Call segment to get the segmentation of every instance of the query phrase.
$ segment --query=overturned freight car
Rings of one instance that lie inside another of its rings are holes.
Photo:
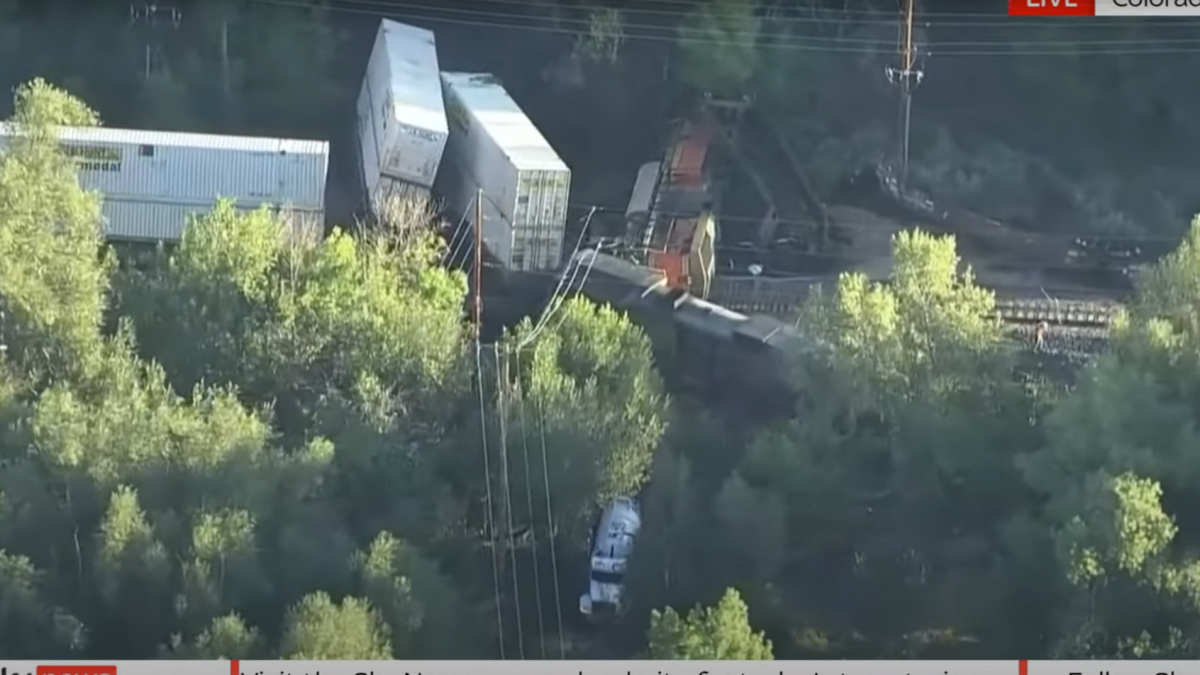
[[[384,18],[380,24],[356,105],[360,172],[368,209],[376,215],[390,198],[412,193],[427,196],[433,185],[443,156],[449,132],[443,101],[435,36],[433,32]]]
[[[482,239],[489,254],[505,269],[520,271],[543,271],[557,269],[562,261],[571,172],[562,159],[493,75],[474,73],[442,73],[445,97],[451,129],[442,175],[438,179],[438,192],[445,200],[448,214],[464,214],[472,220],[476,196],[482,191]]]
[[[668,380],[714,400],[756,416],[789,415],[795,410],[797,393],[793,381],[793,358],[798,350],[811,347],[805,337],[793,326],[770,317],[744,315],[695,297],[680,289],[670,288],[663,272],[590,250],[578,253],[574,262],[590,270],[582,292],[594,301],[608,303],[625,312],[647,332]]]

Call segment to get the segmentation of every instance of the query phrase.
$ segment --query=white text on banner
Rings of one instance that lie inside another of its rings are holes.
[[[175,675],[230,675],[236,671],[231,661],[77,661],[56,660],[36,661],[18,661],[0,660],[0,675],[162,675],[165,671]]]
[[[1024,675],[1018,661],[371,661],[355,662],[277,661],[239,661],[239,675]]]
[[[1130,660],[1108,661],[1032,661],[1028,662],[1028,675],[1200,675],[1200,661],[1144,661]]]
[[[1095,0],[1095,16],[1138,16],[1145,17],[1168,16],[1200,16],[1200,0]]]

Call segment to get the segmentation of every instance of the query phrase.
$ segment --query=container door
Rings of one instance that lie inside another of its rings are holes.
[[[432,187],[441,157],[444,139],[441,135],[408,126],[400,126],[394,146],[386,156],[385,174],[426,187]]]
[[[281,203],[297,209],[310,210],[319,210],[323,205],[324,176],[320,169],[320,164],[316,158],[309,156],[292,154],[283,161],[282,174],[280,178],[277,200]]]
[[[283,150],[272,153],[260,153],[253,156],[255,167],[252,175],[245,177],[249,182],[248,198],[244,200],[239,200],[239,206],[246,208],[255,208],[264,204],[268,204],[277,211],[280,206],[280,183],[283,171],[282,167],[288,158]]]
[[[516,202],[513,220],[516,240],[520,242],[527,262],[525,269],[532,270],[556,269],[561,262],[563,233],[565,227],[569,174],[561,171],[531,171],[519,173]]]

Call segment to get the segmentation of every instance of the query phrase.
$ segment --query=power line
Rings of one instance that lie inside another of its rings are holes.
[[[517,554],[513,532],[515,528],[514,524],[507,441],[505,394],[508,384],[508,379],[498,343],[493,343],[497,392],[496,417],[497,415],[501,447],[501,460],[507,519],[508,544],[512,565],[512,570],[514,605],[517,623],[518,650],[521,661],[525,659],[524,646],[523,623],[521,607],[519,577],[517,563]]]
[[[496,11],[432,5],[424,2],[391,2],[380,0],[343,0],[345,9],[358,10],[362,7],[379,7],[379,11],[400,9],[442,13],[461,16],[512,20],[518,22],[527,21],[529,14],[521,11]],[[1107,46],[1116,45],[1157,47],[1163,44],[1162,39],[1142,38],[1116,40],[1066,40],[938,41],[938,47],[1009,47],[1017,45],[1032,46]],[[722,35],[739,40],[753,41],[765,34],[792,40],[799,39],[888,47],[892,44],[887,40],[857,36],[797,35],[779,31],[759,30],[723,30]],[[771,16],[768,22],[771,27],[790,25],[894,25],[883,12],[873,11],[866,20],[848,16]],[[627,21],[622,22],[622,28],[637,29],[649,33],[641,36],[674,39],[680,34],[704,37],[709,34],[706,30],[687,26],[667,26]],[[1003,15],[998,21],[979,24],[936,21],[936,27],[965,27],[971,25],[1013,29],[1040,26],[1061,27],[1061,23],[1034,24],[1017,21]],[[555,23],[580,26],[579,32],[591,32],[590,18],[556,17]],[[633,15],[654,14],[683,19],[690,12],[636,9],[626,11]],[[1178,43],[1197,44],[1197,38],[1166,38],[1167,44]],[[1107,20],[1103,23],[1092,27],[1125,28],[1120,21]],[[487,4],[513,4],[508,0],[480,0]],[[541,26],[534,29],[554,29],[556,26]],[[420,17],[435,20],[448,20],[441,17]],[[518,27],[514,24],[495,24],[505,27]],[[523,10],[531,3],[522,3]],[[1174,26],[1164,21],[1163,26]]]
[[[1065,41],[1046,42],[1046,46],[1057,46],[1061,49],[1032,49],[1019,47],[1020,41],[991,43],[994,49],[942,48],[954,43],[937,44],[937,53],[942,56],[1022,57],[1027,56],[1102,56],[1175,55],[1200,53],[1200,39],[1178,39],[1180,40],[1149,39],[1118,44],[1118,49],[1082,49],[1078,46],[1091,46],[1079,42]],[[812,41],[836,39],[813,36],[786,36],[772,41],[695,39],[674,34],[642,34],[624,31],[623,36],[626,40],[662,42],[708,47],[730,46],[810,52],[854,54],[878,54],[885,43],[864,42],[862,38],[839,38],[843,43],[817,44]],[[429,21],[443,24],[513,29],[576,36],[588,35],[590,30],[531,24],[528,16],[512,16],[513,23],[500,23],[495,20],[456,19],[442,16],[414,15],[410,12],[387,11],[383,8],[395,9],[395,4],[382,5],[378,8],[340,5],[326,6],[329,11],[405,20]],[[293,0],[247,0],[254,4],[309,10],[312,6]],[[410,8],[430,12],[447,10],[421,5],[415,5]],[[1115,41],[1096,41],[1095,46],[1113,45]],[[962,46],[978,46],[978,42],[973,41]],[[465,12],[480,13],[475,10],[455,10]],[[1162,49],[1163,44],[1175,45]]]
[[[900,92],[900,113],[898,129],[900,173],[899,186],[903,191],[907,186],[911,122],[912,92],[916,85],[920,83],[923,76],[922,71],[914,69],[916,52],[913,38],[914,0],[905,0],[904,20],[900,27],[901,39],[901,64],[899,69],[888,68],[886,73],[890,81],[898,85]]]
[[[545,414],[540,397],[535,393],[534,398],[537,414],[541,448],[541,456],[548,536],[550,540],[550,552],[552,568],[554,595],[558,632],[559,654],[560,658],[565,658],[565,638],[563,634],[562,604],[556,548],[557,530],[554,522],[548,465],[548,456],[545,429]]]
[[[476,374],[478,385],[480,418],[485,490],[485,529],[489,543],[489,555],[492,567],[498,638],[501,660],[506,659],[503,621],[503,608],[500,591],[499,572],[495,546],[497,540],[496,529],[493,514],[493,505],[489,453],[488,449],[485,398],[483,387],[482,347],[477,336],[475,348]]]
[[[457,259],[461,248],[469,238],[467,235],[472,229],[465,227],[467,220],[467,215],[474,207],[474,197],[467,206],[460,218],[458,226],[455,229],[450,240],[447,244],[447,249],[442,262],[443,266],[452,266]]]
[[[974,225],[960,233],[965,236],[977,235],[1008,236],[1030,240],[1106,242],[1121,242],[1134,244],[1157,243],[1179,243],[1184,235],[1116,235],[1081,233],[1038,232],[1006,226],[997,222],[984,226]],[[851,219],[839,214],[834,225],[848,229],[878,231],[883,223],[913,221],[913,227],[938,230],[953,227],[953,223],[935,228],[921,223],[919,217],[891,217],[877,216],[864,209],[857,209],[869,215],[862,218]],[[627,207],[584,203],[570,204],[571,209],[594,211],[598,214],[612,214],[625,215]],[[762,217],[720,214],[717,219],[722,222],[757,224],[761,222]],[[779,218],[778,224],[810,227],[815,226],[816,221],[793,218]],[[659,211],[659,215],[668,218],[696,218],[696,211]],[[841,205],[827,203],[826,207],[837,207]],[[938,220],[937,216],[930,215],[929,221]]]
[[[587,281],[594,266],[599,249],[592,250],[592,254],[589,258],[587,268],[580,283],[580,292],[586,287]],[[562,325],[565,320],[567,315],[561,312],[555,325],[554,330],[556,330]]]
[[[789,16],[788,8],[778,5],[770,8],[770,21],[821,22],[845,21],[847,17],[864,17],[875,19],[874,23],[892,25],[892,20],[880,18],[887,14],[882,10],[869,8],[863,9],[839,8],[808,6],[797,3],[786,3],[792,5],[790,11],[795,13]],[[982,21],[988,25],[1009,25],[1013,23],[1061,26],[1061,21],[1041,21],[1024,17],[1010,17],[1007,13],[991,12],[963,12],[931,11],[925,13],[928,17],[945,18],[966,18],[976,22]],[[686,14],[696,9],[696,4],[688,0],[643,0],[636,9],[624,10],[632,13],[677,16]],[[551,0],[476,0],[485,4],[506,5],[524,7],[532,6],[552,7],[556,4]],[[1077,21],[1098,21],[1104,24],[1119,25],[1120,17],[1078,17],[1072,20],[1072,29]],[[1142,21],[1159,19],[1166,25],[1170,25],[1176,18],[1148,16],[1137,20]],[[643,9],[647,7],[673,7],[677,9]]]
[[[541,655],[544,661],[547,657],[546,639],[538,548],[536,531],[537,525],[535,516],[527,426],[525,411],[525,389],[523,383],[520,356],[520,350],[514,352],[515,375],[518,386],[518,419],[521,431],[521,436],[527,508],[530,520],[531,534],[532,563],[534,579],[535,603]],[[560,633],[562,629],[560,624],[558,629]]]
[[[544,311],[530,332],[514,349],[520,350],[528,346],[534,341],[544,328],[551,315],[558,310],[562,303],[562,298],[568,293],[578,271],[578,265],[572,265],[584,240],[593,216],[597,210],[593,208],[589,212],[582,226],[574,248],[563,269],[558,283],[552,294]],[[570,282],[567,281],[569,271],[571,273]],[[564,290],[564,281],[567,285]]]
[[[172,6],[164,6],[153,3],[138,5],[133,4],[129,6],[131,24],[144,27],[144,40],[143,75],[145,80],[150,80],[155,73],[162,70],[165,59],[162,48],[160,31],[164,29],[175,30],[179,28],[182,18],[182,11]]]
[[[498,563],[496,559],[496,545],[497,539],[493,508],[489,451],[488,450],[486,409],[481,351],[482,321],[482,231],[478,224],[482,222],[482,190],[476,196],[476,225],[474,229],[474,260],[473,317],[475,324],[475,350],[476,376],[478,388],[481,442],[483,462],[485,493],[485,527],[489,543],[489,555],[492,566],[499,646],[501,660],[505,659],[505,645],[503,625],[503,607],[501,599]]]

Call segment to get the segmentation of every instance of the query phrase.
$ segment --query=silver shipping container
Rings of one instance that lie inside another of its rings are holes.
[[[153,241],[178,242],[182,237],[185,229],[193,218],[204,216],[212,211],[212,205],[191,205],[163,202],[105,199],[101,211],[107,238],[118,241]],[[282,212],[287,221],[296,231],[311,236],[318,236],[324,233],[324,215],[308,211],[289,211]],[[253,210],[242,207],[238,210]]]
[[[356,105],[360,163],[365,193],[371,208],[376,206],[378,180],[383,176],[427,188],[433,185],[446,143],[448,128],[443,104],[435,37],[431,31],[384,19],[379,28]]]
[[[102,128],[62,128],[58,130],[61,148],[75,159],[81,187],[102,194],[109,238],[177,241],[183,226],[179,214],[211,211],[220,198],[232,199],[239,209],[253,209],[264,205],[282,209],[309,222],[323,222],[329,146],[325,141],[296,140]],[[0,137],[8,138],[12,129],[3,126]]]
[[[495,218],[486,218],[482,230],[487,248],[505,267],[523,271],[543,271],[557,268],[561,262],[571,175],[567,166],[493,75],[473,73],[442,73],[446,106],[451,131],[446,154],[452,160],[459,182],[473,184],[470,190],[481,188],[485,195],[485,212],[494,208]]]
[[[471,223],[473,227],[476,214],[475,203],[479,187],[473,178],[459,164],[456,158],[448,155],[444,161],[437,187],[438,193],[442,200],[442,211],[456,234],[461,223]],[[483,239],[487,253],[505,267],[510,267],[513,244],[512,227],[493,201],[485,198],[482,202]]]
[[[658,184],[661,167],[661,162],[653,161],[644,164],[639,168],[628,205],[626,213],[627,219],[648,214],[653,204],[653,200]]]

